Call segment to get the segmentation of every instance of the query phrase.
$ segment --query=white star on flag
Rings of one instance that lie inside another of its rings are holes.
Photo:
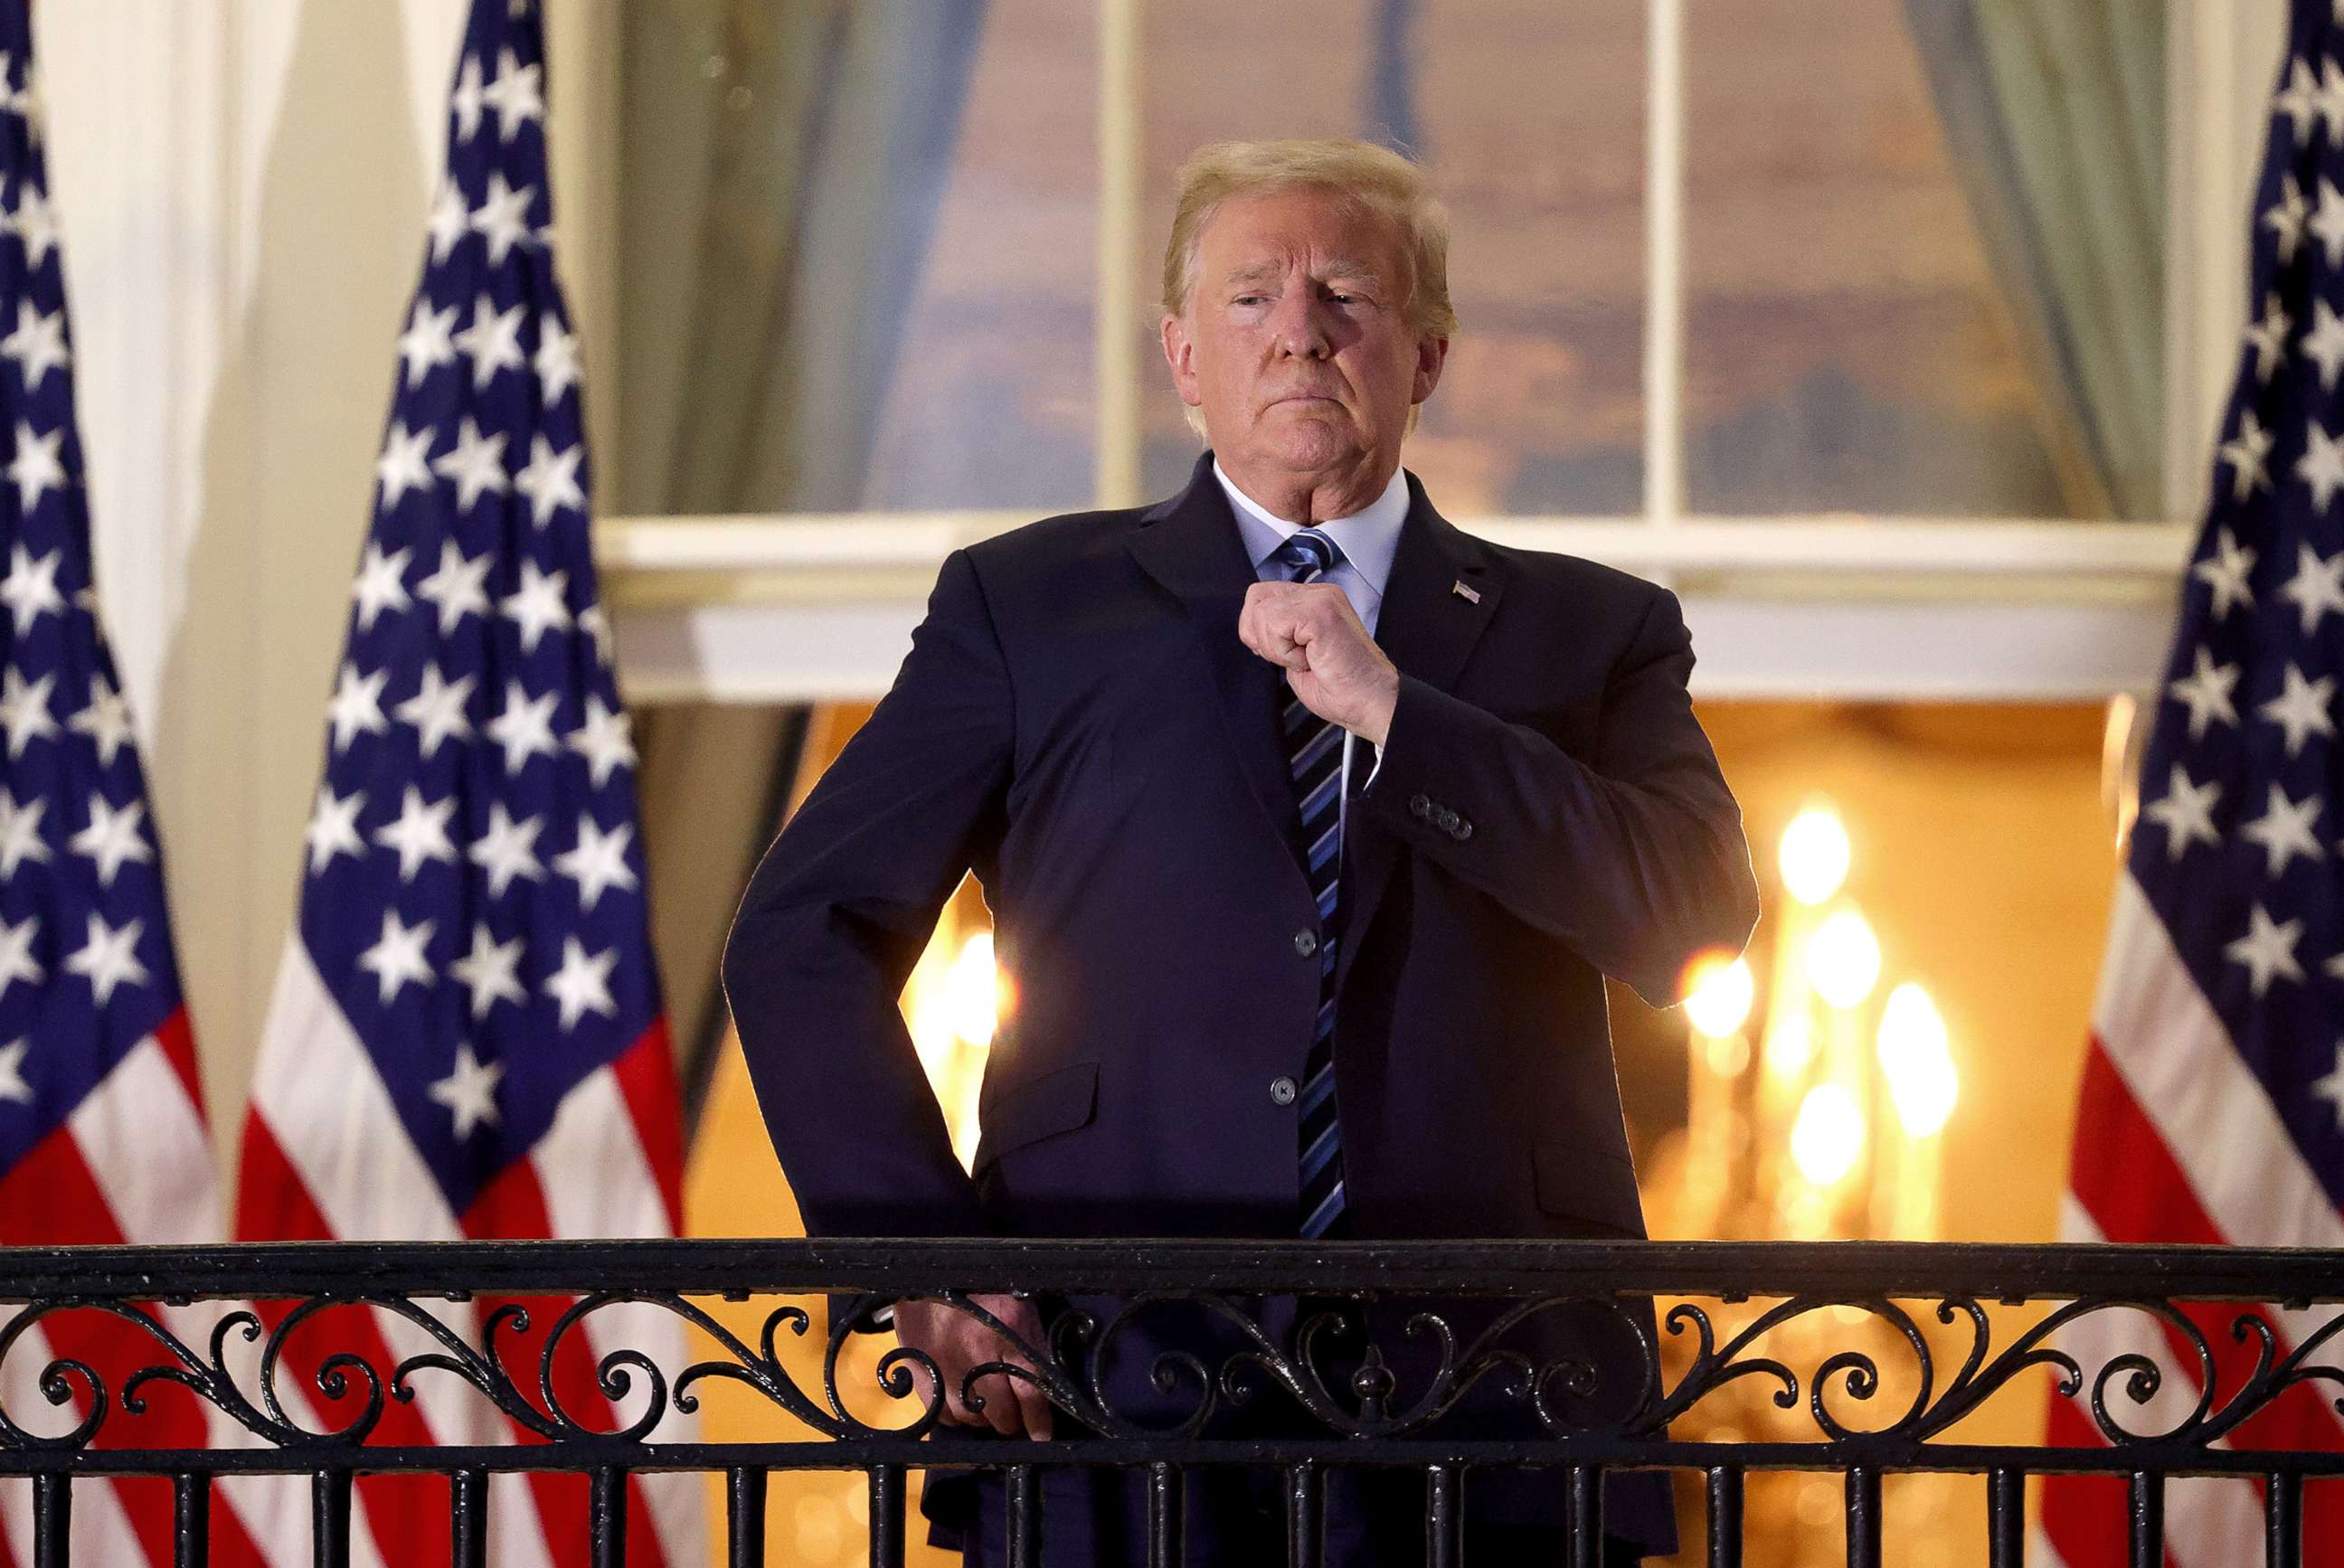
[[[584,449],[575,444],[558,453],[543,435],[535,437],[530,463],[513,476],[514,488],[530,501],[532,519],[538,527],[548,526],[557,511],[564,507],[583,512],[587,501],[576,477]]]
[[[2332,676],[2321,676],[2317,681],[2308,680],[2291,661],[2284,669],[2282,695],[2262,703],[2257,710],[2259,715],[2279,725],[2285,733],[2287,756],[2294,758],[2313,733],[2332,738],[2337,733],[2329,712],[2336,682]]]
[[[500,944],[495,941],[486,922],[475,923],[471,950],[450,964],[450,973],[470,991],[470,1017],[476,1021],[485,1017],[500,1000],[525,1006],[529,995],[517,977],[523,945],[520,936]]]
[[[533,562],[524,559],[520,564],[521,582],[517,591],[500,602],[500,613],[516,623],[523,653],[533,652],[544,632],[550,630],[566,630],[571,625],[571,615],[566,602],[567,573],[563,572],[544,572]]]
[[[134,739],[134,724],[126,697],[114,690],[102,673],[92,674],[87,703],[66,721],[68,730],[90,737],[102,766],[111,767],[119,750]]]
[[[534,844],[544,824],[542,816],[532,816],[516,824],[502,801],[491,803],[489,827],[468,849],[469,859],[488,871],[490,897],[501,897],[514,879],[542,880],[546,872],[534,852]]]
[[[2344,610],[2344,551],[2323,560],[2307,542],[2299,545],[2299,570],[2279,591],[2280,596],[2295,602],[2299,608],[2302,632],[2312,636],[2325,613]]]
[[[520,368],[526,361],[519,341],[525,311],[520,304],[497,312],[485,292],[477,297],[472,324],[456,335],[454,342],[473,363],[473,381],[476,389],[487,387],[500,370]],[[494,450],[500,460],[505,437],[499,433]],[[472,502],[469,495],[461,504],[468,509]],[[495,488],[501,492],[504,487],[500,482]]]
[[[136,956],[136,946],[143,932],[144,921],[134,918],[119,928],[112,927],[94,910],[87,916],[86,944],[64,960],[66,970],[88,978],[96,1005],[102,1007],[109,1003],[115,991],[122,986],[139,986],[147,981],[150,974]]]
[[[2219,840],[2210,814],[2221,794],[2221,785],[2211,781],[2202,785],[2194,784],[2182,766],[2173,766],[2167,794],[2143,807],[2141,815],[2167,830],[2168,859],[2178,860],[2193,840],[2200,837],[2208,845],[2218,847]]]
[[[2172,682],[2167,692],[2189,709],[2189,730],[2192,740],[2201,738],[2208,723],[2216,720],[2236,725],[2238,717],[2230,694],[2238,679],[2239,668],[2234,665],[2215,666],[2208,650],[2201,646],[2195,651],[2196,665],[2191,676]]]
[[[580,815],[576,846],[554,857],[554,869],[577,883],[581,907],[591,912],[604,892],[614,886],[632,891],[638,880],[623,860],[634,828],[625,823],[606,835],[590,814]]]
[[[45,434],[36,434],[28,422],[17,421],[15,452],[5,471],[17,489],[19,517],[31,514],[46,491],[62,489],[69,481],[60,453],[65,432],[62,426]]]
[[[505,493],[510,485],[503,465],[503,451],[507,438],[502,432],[483,436],[470,415],[461,420],[456,446],[432,461],[434,472],[455,481],[459,491],[458,509],[469,512],[483,492]]]
[[[0,1048],[0,1101],[31,1104],[34,1099],[33,1092],[22,1075],[23,1064],[29,1048],[29,1038],[20,1038]]]
[[[397,853],[401,883],[411,882],[425,863],[455,861],[456,852],[446,827],[457,804],[452,796],[435,804],[426,802],[419,789],[409,784],[404,794],[399,817],[376,830],[374,842]]]
[[[423,666],[419,689],[395,709],[398,717],[418,730],[419,754],[427,761],[433,757],[441,744],[450,739],[467,738],[473,733],[466,710],[476,679],[469,674],[451,683],[445,680],[436,663]]]
[[[404,612],[413,602],[403,580],[413,551],[406,547],[386,555],[378,542],[369,541],[365,559],[352,589],[358,626],[361,632],[370,631],[379,616],[385,612]]]
[[[453,334],[456,307],[433,308],[428,300],[416,300],[407,329],[399,340],[399,351],[403,361],[408,387],[419,387],[433,369],[452,362],[457,356]]]
[[[2267,855],[2267,875],[2276,879],[2298,855],[2316,861],[2326,855],[2310,826],[2320,810],[2320,797],[2315,793],[2299,803],[2289,799],[2278,784],[2270,784],[2266,814],[2240,826],[2240,836],[2264,845]]]
[[[358,966],[378,976],[379,1002],[387,1007],[403,986],[409,984],[429,985],[435,975],[424,953],[436,924],[427,919],[411,927],[403,924],[395,910],[385,909],[379,939],[359,956]]]
[[[487,238],[490,266],[501,265],[510,250],[530,234],[526,213],[535,195],[535,186],[525,186],[517,190],[509,186],[502,173],[490,173],[483,204],[470,212],[469,227]]]
[[[69,366],[70,355],[65,340],[65,319],[63,311],[44,314],[27,298],[19,298],[16,327],[4,339],[0,339],[0,355],[18,364],[27,393],[37,392],[49,371]]]
[[[62,551],[52,551],[35,561],[21,542],[12,548],[10,568],[5,578],[0,578],[0,601],[7,606],[16,636],[23,637],[37,623],[41,614],[62,612],[66,603],[55,581],[62,558]]]
[[[9,987],[20,982],[34,986],[45,978],[45,968],[33,957],[31,949],[40,928],[37,916],[27,915],[22,920],[10,924],[0,923],[0,999],[5,999]]]
[[[389,673],[380,670],[362,675],[354,663],[346,663],[340,673],[336,692],[328,707],[335,751],[346,751],[358,733],[383,733],[389,726],[380,708],[380,696]]]
[[[321,784],[305,835],[309,853],[309,873],[314,875],[324,869],[337,855],[346,855],[355,859],[364,856],[367,847],[356,826],[357,817],[366,805],[364,792],[354,792],[347,797],[337,796],[329,784]]]
[[[56,676],[47,673],[29,683],[13,665],[0,673],[0,727],[7,731],[7,751],[11,760],[20,756],[32,740],[55,737],[58,728],[47,703]]]
[[[618,955],[612,950],[589,956],[578,936],[565,937],[563,965],[543,983],[542,989],[559,1003],[561,1026],[565,1032],[573,1030],[581,1018],[589,1012],[608,1015],[617,1011],[608,983]]]
[[[490,606],[484,584],[492,560],[488,554],[468,559],[452,540],[443,541],[438,570],[417,584],[417,594],[439,606],[438,623],[442,636],[453,632],[467,613],[488,614]]]
[[[68,849],[93,861],[100,888],[109,887],[124,863],[153,861],[153,855],[139,829],[145,808],[143,802],[134,801],[117,810],[100,794],[90,796],[88,824],[68,839]]]
[[[542,122],[545,107],[540,85],[542,68],[536,65],[521,66],[510,49],[500,53],[498,76],[481,96],[499,116],[500,138],[510,143],[523,125],[531,121]]]
[[[551,721],[560,694],[551,691],[535,699],[529,698],[520,682],[509,682],[504,710],[485,727],[488,736],[504,749],[506,773],[517,775],[533,755],[554,755],[557,750]]]
[[[451,1109],[455,1136],[459,1140],[469,1138],[480,1125],[496,1125],[501,1119],[495,1100],[496,1087],[505,1070],[501,1063],[481,1064],[469,1044],[460,1046],[453,1073],[430,1084],[428,1092],[435,1101]]]
[[[2304,976],[2293,951],[2302,934],[2302,922],[2299,919],[2275,923],[2259,902],[2251,907],[2248,934],[2225,945],[2225,956],[2249,969],[2251,992],[2258,999],[2264,996],[2275,977],[2300,982]]]
[[[590,695],[586,700],[586,716],[582,724],[564,740],[567,747],[588,760],[591,783],[600,789],[615,769],[634,764],[638,756],[631,741],[631,716],[605,706],[598,696]]]

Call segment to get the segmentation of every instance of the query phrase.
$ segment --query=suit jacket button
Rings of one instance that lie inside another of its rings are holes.
[[[1297,1085],[1291,1077],[1280,1076],[1272,1081],[1269,1091],[1272,1103],[1282,1107],[1292,1104],[1297,1097]]]
[[[1454,838],[1460,843],[1472,835],[1474,826],[1469,822],[1460,820],[1452,830]]]
[[[1420,792],[1411,796],[1408,804],[1409,812],[1420,819],[1428,817],[1430,814],[1431,806],[1429,797]]]
[[[1460,820],[1457,813],[1452,810],[1444,807],[1438,812],[1435,819],[1438,825],[1445,831],[1453,833]]]
[[[1293,940],[1293,946],[1297,953],[1305,956],[1311,956],[1318,947],[1318,939],[1316,934],[1308,928],[1296,932]]]

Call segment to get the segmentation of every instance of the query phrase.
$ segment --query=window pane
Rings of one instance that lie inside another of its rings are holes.
[[[627,8],[623,26],[620,343],[623,369],[620,506],[637,512],[1075,506],[1091,495],[1096,24],[1095,0],[995,0],[983,7],[676,0]]]
[[[1193,0],[1147,10],[1143,92],[1147,171],[1143,210],[1151,282],[1172,211],[1177,167],[1200,143],[1230,137],[1393,135],[1421,155],[1452,213],[1451,290],[1462,324],[1445,373],[1404,459],[1450,513],[1632,511],[1641,506],[1643,6],[1632,4],[1558,6],[1550,0],[1318,0],[1268,8],[1242,0]],[[1161,362],[1152,310],[1145,326],[1145,477],[1151,496],[1177,487],[1197,449]]]
[[[1898,0],[1705,0],[1688,15],[1687,453],[1689,505],[1722,512],[1852,511],[1962,515],[2155,515],[2160,422],[2161,34],[2158,5],[1908,5]]]

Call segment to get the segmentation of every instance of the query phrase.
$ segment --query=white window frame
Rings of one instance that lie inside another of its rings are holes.
[[[1505,542],[1588,556],[1671,583],[1683,595],[1699,656],[1693,684],[1699,695],[1945,700],[2086,700],[2154,688],[2167,647],[2174,602],[2243,327],[2247,221],[2272,73],[2284,35],[2285,0],[2168,0],[2167,522],[2146,524],[1833,515],[1727,519],[1686,511],[1682,472],[1685,0],[1648,0],[1644,484],[1641,516],[1459,518],[1462,527]],[[965,511],[603,519],[598,549],[631,700],[763,703],[869,699],[890,683],[945,553],[1036,514]],[[1137,503],[1144,369],[1129,322],[1141,317],[1147,238],[1140,231],[1140,0],[1100,0],[1100,210],[1096,307],[1097,505]],[[589,329],[609,342],[605,251],[570,255]],[[569,0],[570,29],[602,35],[578,40],[569,57],[610,58],[611,0]],[[607,114],[573,119],[568,163],[582,171],[614,167],[591,143],[613,134]],[[586,195],[585,233],[611,208],[607,187]]]

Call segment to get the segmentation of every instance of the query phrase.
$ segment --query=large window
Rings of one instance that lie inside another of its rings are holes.
[[[1156,350],[1157,261],[1179,161],[1215,137],[1354,134],[1405,146],[1430,167],[1454,215],[1453,284],[1463,322],[1449,373],[1407,455],[1451,516],[1675,520],[1680,517],[2155,518],[2163,511],[2164,0],[1992,6],[1889,0],[1304,0],[1268,8],[1242,0],[993,0],[984,6],[670,0],[629,10],[621,25],[621,511],[632,513],[1042,511],[1165,493],[1195,451]]]

